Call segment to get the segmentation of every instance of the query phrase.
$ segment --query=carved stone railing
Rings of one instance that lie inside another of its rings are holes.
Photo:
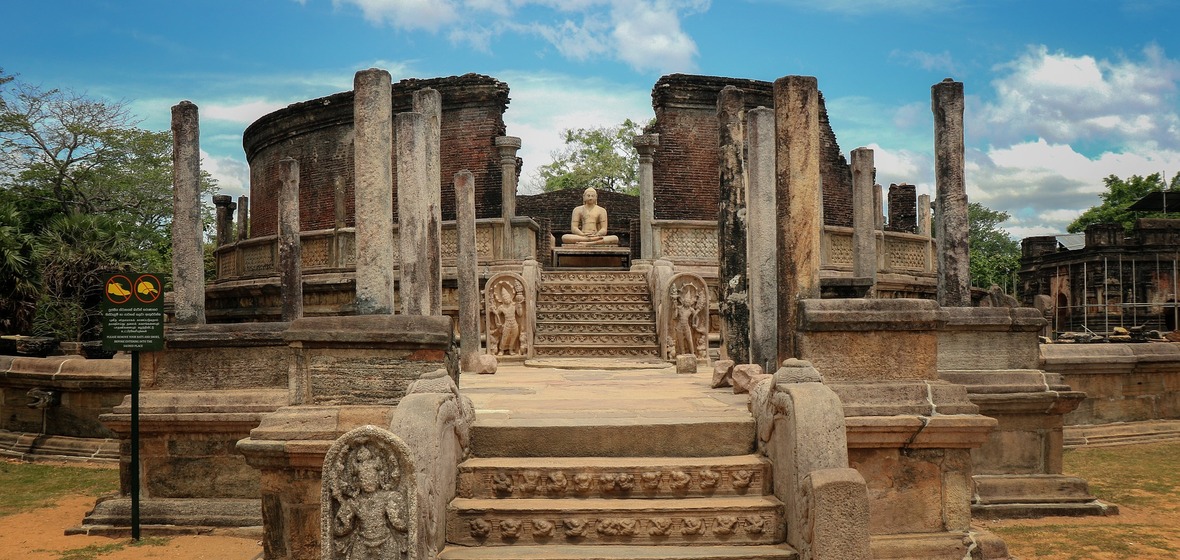
[[[680,220],[655,220],[653,224],[655,246],[653,253],[656,257],[668,260],[677,265],[718,265],[717,224],[712,221]],[[878,273],[918,276],[932,276],[935,272],[933,239],[924,235],[887,231],[876,231]],[[821,244],[821,265],[823,270],[842,272],[852,272],[852,228],[835,226],[825,226]]]
[[[240,241],[218,247],[215,251],[217,281],[226,281],[277,275],[277,236],[265,236]],[[356,261],[355,227],[300,232],[303,274],[354,270]],[[526,217],[513,219],[513,248],[505,250],[503,239],[503,220],[495,218],[477,220],[476,229],[477,257],[479,263],[483,264],[502,259],[529,258],[535,253],[536,223]],[[441,238],[441,254],[443,267],[455,267],[457,249],[455,223],[451,221],[442,223]],[[398,249],[396,224],[394,230],[393,248],[396,261]]]

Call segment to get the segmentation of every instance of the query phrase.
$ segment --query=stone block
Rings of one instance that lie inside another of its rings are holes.
[[[865,479],[853,468],[830,468],[811,471],[804,480],[803,491],[811,517],[809,527],[809,534],[805,536],[811,558],[830,560],[866,560],[870,559],[869,506]]]
[[[474,364],[473,371],[478,374],[495,374],[498,368],[498,362],[495,356],[488,354],[480,354],[473,357]]]
[[[731,376],[731,380],[734,394],[748,393],[751,387],[759,381],[764,374],[761,366],[756,364],[740,364],[734,366]]]
[[[732,371],[735,366],[734,360],[718,360],[714,362],[713,376],[711,383],[711,388],[718,388],[730,386],[732,381]]]
[[[681,354],[676,356],[676,372],[679,374],[689,374],[696,373],[697,369],[697,359],[695,355],[689,354]]]

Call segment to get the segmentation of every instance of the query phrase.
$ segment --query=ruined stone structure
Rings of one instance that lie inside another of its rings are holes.
[[[1115,327],[1131,328],[1140,326],[1161,331],[1175,330],[1180,309],[1177,305],[1177,268],[1180,264],[1180,220],[1139,219],[1131,232],[1124,232],[1119,224],[1093,224],[1086,229],[1082,243],[1073,236],[1038,236],[1022,240],[1021,268],[1019,274],[1021,302],[1032,306],[1037,295],[1048,295],[1051,299],[1048,311],[1053,332],[1082,331],[1109,332]]]

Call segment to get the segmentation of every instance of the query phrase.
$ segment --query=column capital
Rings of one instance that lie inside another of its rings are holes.
[[[512,158],[513,163],[515,166],[515,157],[522,144],[521,138],[512,136],[499,136],[494,139],[494,143],[497,148],[502,159]]]
[[[659,134],[645,134],[637,135],[632,139],[632,144],[636,149],[641,157],[651,157],[655,150],[659,145]]]

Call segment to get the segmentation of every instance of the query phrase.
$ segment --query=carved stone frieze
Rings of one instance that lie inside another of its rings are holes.
[[[483,487],[482,495],[500,498],[525,497],[535,498],[542,497],[560,498],[590,494],[606,496],[640,489],[647,494],[662,492],[682,495],[690,491],[708,495],[719,493],[741,495],[749,493],[751,487],[761,488],[764,472],[739,465],[717,466],[686,470],[676,469],[669,471],[636,469],[624,471],[616,470],[570,473],[564,470],[505,470],[485,471],[468,495],[475,497]]]

